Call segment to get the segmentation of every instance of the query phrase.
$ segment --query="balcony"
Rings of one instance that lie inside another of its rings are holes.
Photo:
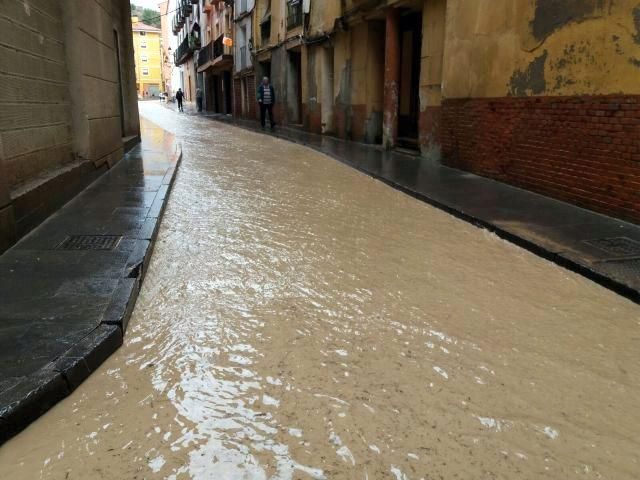
[[[221,35],[215,40],[209,43],[198,52],[198,72],[202,72],[206,70],[210,70],[215,73],[217,71],[229,69],[233,66],[233,56],[231,52],[231,48],[223,44],[224,35]]]
[[[289,0],[287,3],[287,30],[302,26],[303,20],[302,4],[302,0]]]
[[[184,63],[190,58],[195,50],[201,48],[200,38],[193,34],[189,34],[181,43],[174,54],[174,62],[176,66],[182,65]]]

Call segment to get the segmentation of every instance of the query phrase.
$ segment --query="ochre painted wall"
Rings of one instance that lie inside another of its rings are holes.
[[[448,0],[445,41],[440,136],[443,160],[447,164],[617,217],[640,223],[640,3],[636,0],[473,0]]]
[[[440,136],[443,66],[446,14],[447,0],[425,0],[424,4],[422,24],[422,37],[420,75],[420,98],[419,141],[423,156],[436,160],[440,160]]]
[[[636,0],[514,0],[448,0],[443,88],[443,97],[452,98],[552,95],[610,94],[615,93],[640,94],[640,3]]]
[[[138,96],[143,97],[145,92],[148,92],[150,86],[156,86],[161,89],[162,87],[162,63],[161,40],[161,32],[142,31],[133,17],[133,38],[136,72],[136,76],[138,87]]]

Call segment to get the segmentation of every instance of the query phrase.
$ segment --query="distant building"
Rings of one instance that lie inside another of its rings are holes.
[[[234,3],[235,41],[235,51],[234,96],[235,106],[234,111],[236,116],[244,118],[256,119],[258,115],[258,110],[256,102],[256,93],[257,85],[253,54],[254,50],[254,30],[256,23],[256,11],[255,6],[256,0],[242,0]]]
[[[195,4],[190,0],[170,0],[170,10],[175,12],[172,19],[171,28],[173,33],[177,38],[177,47],[173,53],[175,66],[179,67],[180,77],[180,86],[183,90],[186,101],[195,101],[195,94],[198,87],[202,88],[202,74],[197,73],[197,57],[196,53],[203,46],[202,39],[201,16],[202,12],[201,3],[207,0],[200,0]]]
[[[180,44],[174,56],[188,100],[199,85],[205,93],[207,109],[226,112],[228,74],[233,76],[233,116],[257,119],[256,88],[261,77],[269,76],[276,93],[275,115],[278,124],[392,149],[398,149],[610,215],[640,223],[640,33],[638,0],[568,2],[560,10],[556,1],[505,0],[170,0],[169,11],[175,11],[172,26]],[[231,38],[233,49],[220,47],[225,37]]]
[[[233,9],[220,0],[203,0],[203,13],[201,19],[201,23],[203,27],[203,44],[197,55],[197,71],[202,77],[202,85],[204,96],[204,109],[211,112],[229,114],[233,112],[233,86],[232,82],[234,66],[233,55]]]
[[[27,2],[1,2],[0,83],[0,213],[0,252],[7,248],[122,158],[125,143],[139,135],[139,127],[129,0],[114,0],[94,5],[86,0]]]
[[[132,27],[135,62],[136,82],[136,89],[140,98],[151,97],[158,97],[160,92],[163,88],[162,61],[161,36],[161,29],[143,23],[136,17],[131,17]]]
[[[243,0],[234,2],[236,25],[235,94],[238,116],[255,117],[254,79],[269,75],[277,94],[276,115],[278,123],[350,140],[412,151],[417,155],[617,217],[640,222],[640,12],[638,0],[564,2],[515,0]]]

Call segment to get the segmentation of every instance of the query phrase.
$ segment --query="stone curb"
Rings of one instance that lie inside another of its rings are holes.
[[[124,335],[136,302],[144,276],[146,272],[165,209],[182,157],[182,149],[178,145],[175,157],[175,165],[168,170],[163,180],[163,187],[159,190],[147,218],[140,231],[134,248],[129,257],[125,271],[125,278],[121,279],[102,318],[100,325],[57,359],[33,374],[23,378],[10,388],[0,394],[0,405],[5,406],[0,409],[0,445],[25,429],[28,425],[70,394],[122,345]]]

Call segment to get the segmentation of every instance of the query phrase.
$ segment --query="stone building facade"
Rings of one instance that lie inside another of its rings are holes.
[[[160,92],[163,91],[163,76],[162,53],[161,29],[142,23],[138,17],[132,17],[131,21],[132,23],[134,54],[134,60],[136,68],[137,89],[139,98],[152,97],[159,97]]]
[[[403,148],[437,161],[631,221],[640,222],[640,5],[637,0],[577,0],[566,3],[548,0],[255,0],[251,17],[250,59],[253,79],[270,75],[277,94],[276,116],[279,124],[390,148]],[[236,97],[243,109],[237,115],[256,117],[244,104],[248,85],[236,84]],[[242,73],[236,64],[236,79]]]
[[[233,8],[221,0],[204,0],[202,9],[201,22],[203,26],[203,45],[198,54],[198,72],[202,75],[203,95],[203,109],[209,112],[227,114],[231,114],[233,110],[233,84],[234,60],[233,30],[234,30]]]
[[[239,117],[253,119],[257,118],[256,91],[257,86],[255,66],[253,57],[255,32],[255,6],[256,0],[241,0],[234,3],[234,103],[234,114]]]
[[[0,6],[0,152],[0,251],[7,248],[122,157],[124,149],[123,139],[139,136],[139,128],[129,0],[73,0],[50,1],[46,0],[4,0]]]
[[[185,100],[191,102],[195,101],[197,88],[202,88],[202,75],[198,73],[197,63],[198,51],[203,47],[203,33],[202,29],[203,19],[203,9],[202,4],[204,0],[170,0],[168,9],[173,12],[171,26],[173,34],[177,37],[177,46],[173,54],[174,65],[178,68],[180,81],[178,85],[173,86],[174,93],[181,87],[185,96]]]

